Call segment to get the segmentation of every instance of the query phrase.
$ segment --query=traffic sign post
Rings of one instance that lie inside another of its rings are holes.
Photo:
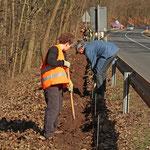
[[[100,15],[100,8],[98,4],[97,11],[97,30],[98,36],[98,40],[100,40],[100,22],[101,24]]]
[[[101,32],[106,32],[107,30],[107,8],[105,7],[99,7],[99,4],[97,8],[95,7],[91,7],[90,11],[91,21],[91,29],[96,32],[100,33]]]

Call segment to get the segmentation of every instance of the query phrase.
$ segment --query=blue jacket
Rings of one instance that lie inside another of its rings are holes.
[[[92,69],[93,70],[99,71],[102,67],[106,59],[110,57],[115,55],[119,50],[119,48],[115,45],[109,42],[102,41],[96,40],[97,41],[93,41],[85,44],[84,46],[85,50],[85,54],[88,60],[90,61]]]

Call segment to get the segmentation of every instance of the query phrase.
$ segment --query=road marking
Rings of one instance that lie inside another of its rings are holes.
[[[131,41],[132,41],[140,45],[141,46],[150,50],[150,48],[134,40],[128,37],[127,35],[130,31],[126,33],[125,36],[125,37]]]

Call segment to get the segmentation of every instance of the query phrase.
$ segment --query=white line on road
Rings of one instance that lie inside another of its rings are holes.
[[[134,40],[128,37],[127,34],[129,33],[128,31],[125,35],[125,37],[131,41],[132,41],[140,45],[141,46],[150,50],[150,48]]]

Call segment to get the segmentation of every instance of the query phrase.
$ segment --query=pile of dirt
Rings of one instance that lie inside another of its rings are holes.
[[[25,149],[46,150],[52,149],[61,150],[95,150],[97,145],[99,149],[106,150],[115,149],[140,149],[141,143],[146,145],[142,145],[145,149],[149,149],[148,141],[149,133],[149,124],[150,120],[149,116],[150,112],[148,108],[138,95],[131,88],[132,98],[130,112],[129,114],[122,114],[123,80],[123,76],[117,71],[117,86],[111,87],[111,70],[109,70],[107,80],[107,90],[105,95],[105,99],[100,99],[98,98],[96,107],[95,106],[95,101],[91,100],[92,78],[92,73],[84,55],[75,54],[74,48],[72,50],[68,52],[68,59],[71,63],[70,75],[74,86],[74,91],[73,95],[76,119],[73,122],[70,98],[70,94],[67,92],[64,93],[63,107],[59,117],[58,129],[65,132],[62,134],[55,135],[54,139],[52,143],[48,142],[43,136],[44,116],[46,105],[40,81],[40,68],[35,69],[30,72],[23,75],[19,75],[13,80],[6,80],[5,82],[1,82],[0,99],[0,149],[4,150],[7,149],[14,150],[12,149],[27,150]],[[98,132],[98,139],[96,137]],[[99,123],[99,129],[97,127]],[[96,108],[96,115],[95,112],[95,108]]]

